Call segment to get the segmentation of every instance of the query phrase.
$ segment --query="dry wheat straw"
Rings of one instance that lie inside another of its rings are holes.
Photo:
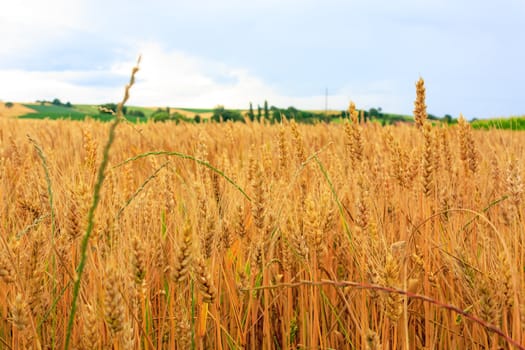
[[[100,148],[113,125],[96,122],[0,120],[0,213],[2,232],[0,236],[0,302],[5,322],[0,322],[0,348],[61,348],[73,344],[79,348],[146,348],[150,349],[231,348],[338,348],[516,348],[523,349],[524,326],[523,265],[523,153],[525,133],[475,130],[461,117],[458,126],[424,122],[420,128],[402,124],[383,128],[352,113],[347,124],[256,123],[142,124],[135,128],[121,128],[113,142],[109,161]],[[53,181],[53,206],[42,169],[34,165],[41,161],[33,143],[22,140],[27,132],[39,140],[39,150],[45,150],[49,179]],[[103,160],[111,163],[103,185],[93,172]],[[99,209],[95,213],[88,197],[97,188]],[[51,206],[56,212],[56,238],[52,239]],[[424,103],[424,93],[418,92],[419,107]],[[81,306],[75,318],[76,299]]]

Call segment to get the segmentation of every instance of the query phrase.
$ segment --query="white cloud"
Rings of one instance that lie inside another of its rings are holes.
[[[182,107],[213,107],[219,104],[224,105],[228,108],[246,108],[250,101],[256,105],[268,100],[270,104],[282,107],[294,106],[306,109],[323,109],[325,105],[325,96],[322,91],[306,96],[294,96],[283,91],[253,74],[246,69],[235,67],[229,67],[221,63],[196,57],[177,51],[165,51],[159,45],[147,44],[140,47],[143,58],[137,84],[132,93],[130,102],[139,105],[154,105],[159,106],[168,105]],[[381,106],[398,110],[397,98],[392,93],[392,84],[388,82],[378,82],[360,86],[348,86],[338,91],[329,91],[328,102],[329,108],[345,109],[351,97],[359,105],[365,108]],[[133,62],[128,62],[125,66],[130,68]],[[119,68],[119,72],[123,73],[123,69]]]
[[[137,105],[164,106],[211,107],[221,104],[231,107],[246,107],[250,100],[270,98],[277,94],[259,79],[249,74],[246,70],[228,67],[223,64],[195,57],[176,51],[165,52],[158,45],[142,45],[137,52],[141,52],[143,56],[136,84],[132,90],[129,103]],[[122,95],[124,86],[128,81],[131,70],[135,62],[131,60],[116,63],[106,70],[70,71],[46,71],[0,70],[0,98],[5,100],[29,102],[38,99],[51,99],[55,97],[75,103],[98,103],[119,100]],[[104,84],[109,78],[111,86]],[[114,83],[119,78],[122,84]]]
[[[19,0],[6,2],[2,3],[2,11],[0,15],[2,22],[8,21],[14,24],[27,25],[33,25],[41,27],[62,27],[67,26],[72,27],[77,25],[77,21],[78,15],[82,13],[83,1],[53,0],[42,1],[38,0]]]
[[[143,57],[137,77],[137,81],[131,92],[129,105],[157,106],[192,107],[211,108],[220,104],[230,108],[247,108],[250,101],[256,106],[268,100],[270,104],[282,107],[294,106],[298,108],[322,110],[325,105],[325,97],[322,91],[306,96],[294,96],[281,91],[245,69],[237,67],[230,67],[222,63],[197,57],[178,51],[166,51],[158,44],[146,44],[136,47]],[[28,102],[40,99],[50,99],[57,98],[74,103],[101,103],[120,100],[135,61],[129,60],[116,63],[106,70],[70,71],[46,71],[0,70],[0,98],[4,100]],[[394,86],[389,82],[378,82],[371,84],[345,87],[339,91],[329,91],[328,107],[332,109],[345,109],[351,98],[360,108],[382,107],[386,110],[401,110],[397,104],[398,98],[393,94]],[[105,84],[109,80],[112,84]]]
[[[229,67],[218,62],[207,60],[176,51],[165,52],[160,46],[153,44],[141,45],[139,50],[143,56],[137,84],[132,94],[132,103],[141,104],[187,106],[212,107],[219,104],[231,107],[245,107],[250,100],[254,100],[263,96],[274,96],[275,92],[262,81],[243,69]]]
[[[43,46],[51,44],[58,38],[63,38],[68,35],[69,31],[85,27],[85,23],[82,19],[82,14],[85,7],[83,1],[74,0],[70,1],[66,0],[48,0],[44,1],[34,0],[18,0],[16,1],[4,1],[0,7],[0,35],[3,39],[0,48],[0,55],[5,55],[16,56],[19,51],[26,50],[32,50],[39,46]]]
[[[48,99],[59,98],[65,101],[70,101],[74,103],[85,103],[111,101],[117,99],[119,96],[114,88],[95,86],[83,86],[75,83],[75,81],[85,79],[100,73],[86,71],[82,72],[64,71],[53,71],[47,72],[15,70],[0,70],[0,99],[5,101],[28,102],[32,102],[39,99]]]

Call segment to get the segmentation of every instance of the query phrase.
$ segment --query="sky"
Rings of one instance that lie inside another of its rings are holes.
[[[63,101],[94,104],[120,101],[132,68],[141,54],[140,70],[128,104],[139,106],[212,108],[217,105],[247,109],[251,101],[255,107],[267,100],[270,105],[320,110],[329,109],[344,110],[352,100],[360,109],[378,108],[391,113],[412,114],[415,96],[415,82],[421,77],[425,78],[427,112],[438,116],[463,114],[467,119],[525,114],[525,0],[395,0],[183,0],[5,0],[0,6],[0,100],[22,102],[58,98]]]

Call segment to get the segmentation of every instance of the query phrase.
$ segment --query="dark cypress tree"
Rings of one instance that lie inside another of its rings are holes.
[[[253,121],[255,117],[254,114],[252,102],[250,102],[249,107],[249,111],[248,115],[250,120]]]

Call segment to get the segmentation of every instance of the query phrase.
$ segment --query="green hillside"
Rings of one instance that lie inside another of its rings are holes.
[[[525,116],[520,116],[516,117],[504,118],[500,118],[481,120],[476,120],[471,122],[472,127],[476,129],[491,129],[514,130],[525,130]]]
[[[112,114],[100,113],[97,105],[73,105],[70,107],[63,105],[57,105],[46,103],[42,104],[23,104],[27,107],[36,111],[36,113],[31,113],[20,116],[18,118],[27,119],[52,119],[50,120],[60,119],[83,120],[87,117],[104,121],[108,121],[113,119]],[[136,121],[137,117],[132,115],[131,111],[141,111],[147,119],[154,111],[152,109],[141,107],[127,107],[127,111],[130,115],[125,117],[132,121]]]
[[[60,119],[83,120],[87,117],[104,121],[113,120],[113,115],[105,113],[100,113],[98,105],[81,104],[77,105],[43,102],[37,103],[23,104],[36,112],[18,116],[24,119]],[[125,111],[126,119],[135,122],[146,121],[151,118],[156,119],[156,114],[171,110],[170,115],[178,115],[178,121],[193,121],[196,115],[201,115],[205,120],[211,117],[215,110],[203,108],[176,108],[166,109],[160,108],[156,109],[148,107],[128,106]],[[282,109],[272,106],[269,112],[270,121],[280,121],[279,115],[285,115],[288,119],[293,118],[305,122],[324,121],[336,123],[340,123],[347,117],[345,111],[330,111],[327,117],[322,111],[313,111],[299,110],[292,107]],[[525,116],[512,116],[514,117],[477,120],[470,121],[473,129],[525,130]],[[403,122],[413,123],[413,116],[390,113],[382,113],[374,109],[363,112],[365,119],[387,125]],[[456,123],[455,119],[446,120],[429,115],[430,121]],[[237,112],[242,116],[249,111],[246,110],[230,110]]]
[[[22,118],[45,119],[45,118],[52,119],[66,119],[81,120],[85,118],[85,113],[82,112],[73,107],[69,107],[53,105],[43,104],[44,105],[36,104],[26,104],[25,106],[34,110],[38,113],[32,113],[19,117]]]

